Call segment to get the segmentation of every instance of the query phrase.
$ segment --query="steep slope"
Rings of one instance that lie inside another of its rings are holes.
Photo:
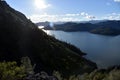
[[[84,53],[83,53],[79,50],[73,46],[63,42],[59,41],[43,32],[42,30],[38,29],[36,25],[34,24],[29,20],[21,13],[13,9],[4,1],[0,1],[0,61],[6,60],[7,61],[14,61],[12,60],[20,61],[20,58],[24,56],[29,56],[33,64],[36,64],[35,70],[36,72],[39,71],[44,70],[50,73],[54,70],[56,70],[62,73],[64,73],[64,75],[70,75],[76,73],[76,74],[79,73],[89,72],[95,69],[96,68],[96,64],[88,60],[83,57]]]

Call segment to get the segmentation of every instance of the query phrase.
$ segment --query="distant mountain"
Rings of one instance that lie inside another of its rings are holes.
[[[42,22],[34,23],[38,26],[45,26],[45,27],[49,26],[50,28],[50,23],[53,23],[55,25],[61,25],[66,23],[70,23],[68,22],[59,22],[61,21],[55,22],[51,22],[45,21],[47,22]],[[90,23],[95,24],[101,22],[105,22],[109,20],[91,20],[89,21],[83,21],[73,22],[74,23]],[[71,22],[71,23],[72,23],[72,22]]]
[[[74,23],[86,23],[97,24],[95,23],[105,22],[109,20],[91,20],[87,21],[79,21]]]
[[[54,25],[54,29],[56,30],[60,30],[72,32],[77,31],[88,31],[92,29],[94,29],[95,26],[93,24],[89,23],[79,23],[67,22],[67,23],[60,25]]]
[[[98,25],[96,26],[98,27],[90,31],[89,32],[97,34],[110,35],[120,35],[120,20],[109,20],[111,21],[101,22],[94,25]]]
[[[74,46],[64,42],[57,40],[53,37],[49,36],[44,32],[42,30],[38,29],[38,27],[29,20],[21,13],[20,12],[13,9],[4,1],[2,1],[0,0],[0,61],[16,61],[20,63],[19,60],[20,62],[21,57],[27,56],[31,58],[32,64],[36,64],[35,71],[38,72],[42,70],[46,71],[50,73],[55,70],[60,72],[65,75],[64,76],[80,73],[89,72],[95,69],[96,69],[96,64],[88,60],[83,57],[85,54],[79,50],[79,49]]]
[[[90,23],[94,24],[102,22],[105,22],[109,20],[91,20],[85,23]]]
[[[85,31],[97,34],[108,35],[119,35],[120,33],[120,20],[105,20],[103,21],[92,21],[77,23],[79,22],[75,23],[77,22],[69,22],[62,24],[58,24],[54,25],[53,29],[56,30],[61,30],[70,32],[81,31]]]
[[[43,29],[49,30],[53,29],[51,25],[51,22],[45,21],[47,22],[41,22],[35,23],[38,27],[41,26],[43,26]]]
[[[87,23],[85,24],[89,23],[94,24],[102,22],[106,22],[108,20],[92,20],[88,21],[84,21],[72,22],[52,22],[45,21],[47,22],[41,22],[35,23],[39,28],[39,26],[43,26],[45,27],[41,29],[50,30],[55,30],[54,27],[55,25],[64,25],[66,23],[79,23],[83,24]],[[50,24],[52,23],[54,25],[51,26]],[[62,27],[63,26],[61,26],[61,27]]]
[[[44,26],[45,27],[50,26],[50,22],[45,21],[47,22],[42,22],[34,23],[38,26]]]

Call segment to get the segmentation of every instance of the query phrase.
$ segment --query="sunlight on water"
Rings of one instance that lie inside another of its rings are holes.
[[[53,35],[52,34],[50,30],[46,30],[42,29],[43,31],[49,35]]]
[[[44,28],[44,26],[38,26],[39,30],[40,29]]]

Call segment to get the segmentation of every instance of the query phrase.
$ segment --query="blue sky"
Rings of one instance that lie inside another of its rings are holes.
[[[120,0],[6,0],[9,5],[15,9],[23,13],[34,22],[47,21],[78,21],[95,20],[109,19],[112,20],[120,20]]]

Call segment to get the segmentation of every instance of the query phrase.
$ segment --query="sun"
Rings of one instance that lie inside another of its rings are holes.
[[[37,8],[44,9],[50,7],[50,4],[48,4],[44,1],[46,0],[35,0],[35,5]]]

